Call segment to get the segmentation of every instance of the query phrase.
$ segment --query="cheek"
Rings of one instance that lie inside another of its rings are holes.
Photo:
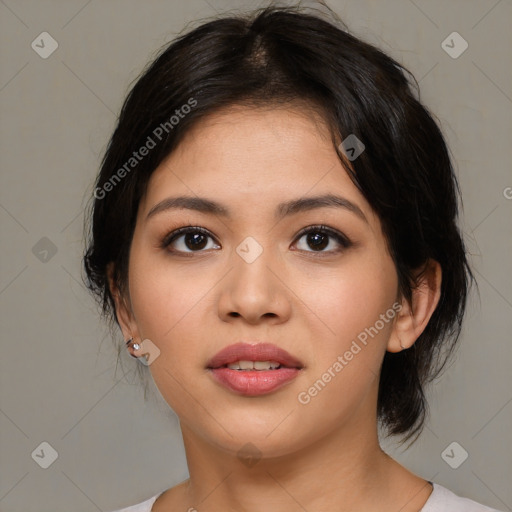
[[[317,336],[314,359],[307,376],[301,387],[298,399],[301,409],[302,421],[312,427],[320,415],[327,430],[333,424],[340,424],[349,417],[353,417],[364,403],[369,408],[365,411],[371,416],[374,402],[366,399],[377,391],[380,368],[393,323],[395,312],[392,307],[397,298],[397,279],[394,265],[391,259],[376,259],[362,257],[351,265],[350,271],[341,273],[325,281],[325,285],[309,297],[312,303],[308,303],[312,310],[321,312],[323,322],[329,329],[321,329],[325,336]]]
[[[309,282],[309,292],[303,291],[308,298],[305,302],[319,317],[325,327],[324,331],[326,335],[322,341],[323,350],[318,353],[318,360],[326,364],[328,359],[349,349],[353,340],[359,339],[364,341],[365,335],[381,344],[388,338],[392,325],[389,318],[383,323],[379,317],[391,308],[397,297],[397,278],[394,265],[390,257],[383,258],[382,253],[369,252],[353,256],[343,269],[335,272],[314,286]],[[376,335],[374,329],[376,322],[379,333]],[[369,329],[374,337],[368,336]],[[383,350],[377,350],[380,356]],[[380,257],[373,257],[376,253]]]
[[[180,418],[187,418],[191,410],[197,412],[190,404],[190,396],[186,391],[190,387],[190,376],[204,361],[198,357],[198,347],[194,337],[205,332],[201,327],[203,319],[198,316],[204,307],[214,307],[205,304],[209,299],[208,291],[215,285],[216,279],[209,280],[209,274],[198,272],[193,273],[181,271],[175,266],[167,265],[159,258],[155,258],[142,251],[139,254],[135,248],[131,256],[130,269],[130,297],[139,334],[142,339],[149,339],[160,349],[160,355],[149,367],[153,380],[164,398],[172,409],[179,412]]]
[[[195,310],[200,309],[201,303],[208,299],[208,292],[215,284],[215,280],[210,275],[200,271],[196,266],[196,272],[191,273],[175,265],[171,265],[161,257],[157,258],[135,248],[132,252],[130,264],[130,297],[135,317],[141,336],[149,338],[163,349],[171,340],[176,339],[177,334],[194,316]]]

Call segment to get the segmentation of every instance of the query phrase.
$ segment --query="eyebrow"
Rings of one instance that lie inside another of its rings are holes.
[[[345,198],[331,194],[324,194],[324,195],[300,198],[281,203],[277,207],[275,213],[275,217],[279,219],[299,213],[320,208],[340,208],[345,209],[353,213],[367,223],[368,221],[362,210],[354,203]],[[159,213],[175,209],[185,209],[194,210],[203,213],[217,215],[225,218],[232,219],[231,211],[219,203],[213,200],[205,198],[190,196],[178,196],[166,198],[152,207],[147,216],[146,221]]]

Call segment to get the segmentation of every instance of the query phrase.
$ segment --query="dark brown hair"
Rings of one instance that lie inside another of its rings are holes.
[[[433,258],[442,266],[442,285],[440,301],[425,330],[411,348],[395,354],[386,352],[382,365],[378,402],[378,419],[389,435],[404,434],[406,439],[421,432],[427,412],[424,386],[441,372],[459,337],[469,285],[472,279],[460,233],[457,226],[458,186],[444,139],[435,121],[418,99],[417,85],[411,75],[395,61],[378,49],[349,34],[337,18],[330,21],[292,7],[268,7],[247,15],[226,16],[207,22],[184,34],[164,48],[138,79],[125,100],[118,122],[103,159],[90,212],[91,222],[84,262],[87,285],[99,299],[105,315],[115,320],[115,309],[107,278],[107,264],[114,263],[114,279],[121,291],[126,289],[129,253],[139,204],[153,171],[179,143],[190,128],[208,114],[233,105],[270,106],[298,101],[309,103],[332,129],[333,142],[353,134],[365,144],[365,151],[347,169],[352,179],[379,217],[396,267],[401,294],[409,300],[415,284],[414,273]],[[135,160],[133,151],[152,145],[145,157]],[[344,155],[337,149],[341,160],[346,163]]]

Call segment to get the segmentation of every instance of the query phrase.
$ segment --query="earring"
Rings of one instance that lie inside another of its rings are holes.
[[[402,350],[404,350],[407,348],[403,346],[401,341],[399,338],[400,348],[401,346]]]
[[[139,343],[133,343],[133,337],[130,338],[130,339],[126,341],[126,345],[128,349],[131,345],[131,349],[132,348],[136,351],[140,349],[141,348]],[[137,358],[137,356],[130,354],[132,357]]]

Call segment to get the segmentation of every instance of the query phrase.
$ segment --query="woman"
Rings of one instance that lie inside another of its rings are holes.
[[[190,475],[188,480],[124,511],[381,511],[422,512],[491,510],[412,473],[381,450],[377,429],[413,441],[421,431],[426,416],[425,385],[438,374],[458,341],[471,275],[457,224],[457,185],[443,137],[429,113],[415,97],[404,70],[389,57],[322,18],[302,13],[299,9],[273,7],[242,17],[219,18],[182,36],[163,51],[138,80],[126,100],[97,178],[90,243],[84,259],[90,289],[101,299],[105,314],[117,320],[130,354],[146,365],[163,397],[179,417]]]

